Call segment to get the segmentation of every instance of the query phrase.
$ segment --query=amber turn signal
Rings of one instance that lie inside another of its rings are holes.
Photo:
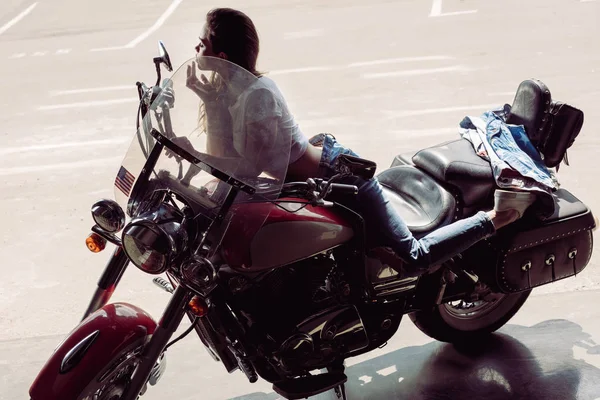
[[[101,252],[105,248],[106,244],[106,240],[96,233],[91,233],[86,239],[86,244],[89,250],[95,253]]]
[[[200,317],[204,317],[208,312],[208,307],[205,301],[199,296],[194,296],[190,302],[189,303],[190,310],[197,316]]]

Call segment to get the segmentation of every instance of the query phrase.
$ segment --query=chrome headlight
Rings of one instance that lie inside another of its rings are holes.
[[[102,229],[107,232],[114,233],[118,232],[124,227],[126,218],[124,212],[118,203],[113,200],[104,199],[95,203],[91,208],[91,212],[94,222]]]
[[[139,268],[143,271],[152,274],[160,274],[166,271],[174,260],[186,249],[188,239],[186,229],[182,225],[183,216],[171,206],[163,204],[158,210],[142,215],[129,223],[123,231],[122,240],[123,248],[129,259]]]

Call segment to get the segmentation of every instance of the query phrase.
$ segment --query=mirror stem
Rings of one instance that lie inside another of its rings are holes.
[[[157,81],[155,86],[159,86],[161,79],[161,70],[160,66],[162,62],[162,58],[160,57],[158,57],[153,60],[155,64],[157,75]]]

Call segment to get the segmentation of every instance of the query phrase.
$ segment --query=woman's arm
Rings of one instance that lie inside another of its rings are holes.
[[[284,161],[286,167],[289,160],[289,153],[291,149],[291,137],[285,138],[286,132],[279,130],[279,121],[282,112],[272,92],[265,88],[253,91],[246,100],[245,109],[243,116],[244,131],[236,133],[234,140],[235,147],[239,154],[246,159],[248,163],[263,171],[277,167]]]

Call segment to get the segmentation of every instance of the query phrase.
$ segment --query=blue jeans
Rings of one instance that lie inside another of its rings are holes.
[[[410,273],[420,274],[426,272],[430,267],[446,261],[469,248],[477,242],[493,234],[495,230],[493,223],[486,213],[482,211],[471,217],[463,219],[442,227],[432,232],[420,239],[415,238],[402,218],[391,204],[384,196],[381,186],[376,178],[366,180],[354,176],[340,179],[335,182],[356,185],[359,189],[357,196],[338,196],[334,200],[360,214],[364,218],[367,237],[367,244],[372,247],[381,246],[391,247],[406,265],[403,269]],[[342,146],[331,135],[319,136],[323,144],[323,150],[320,166],[320,175],[324,178],[329,178],[335,174],[334,162],[338,156],[344,154],[359,156],[351,150]]]

